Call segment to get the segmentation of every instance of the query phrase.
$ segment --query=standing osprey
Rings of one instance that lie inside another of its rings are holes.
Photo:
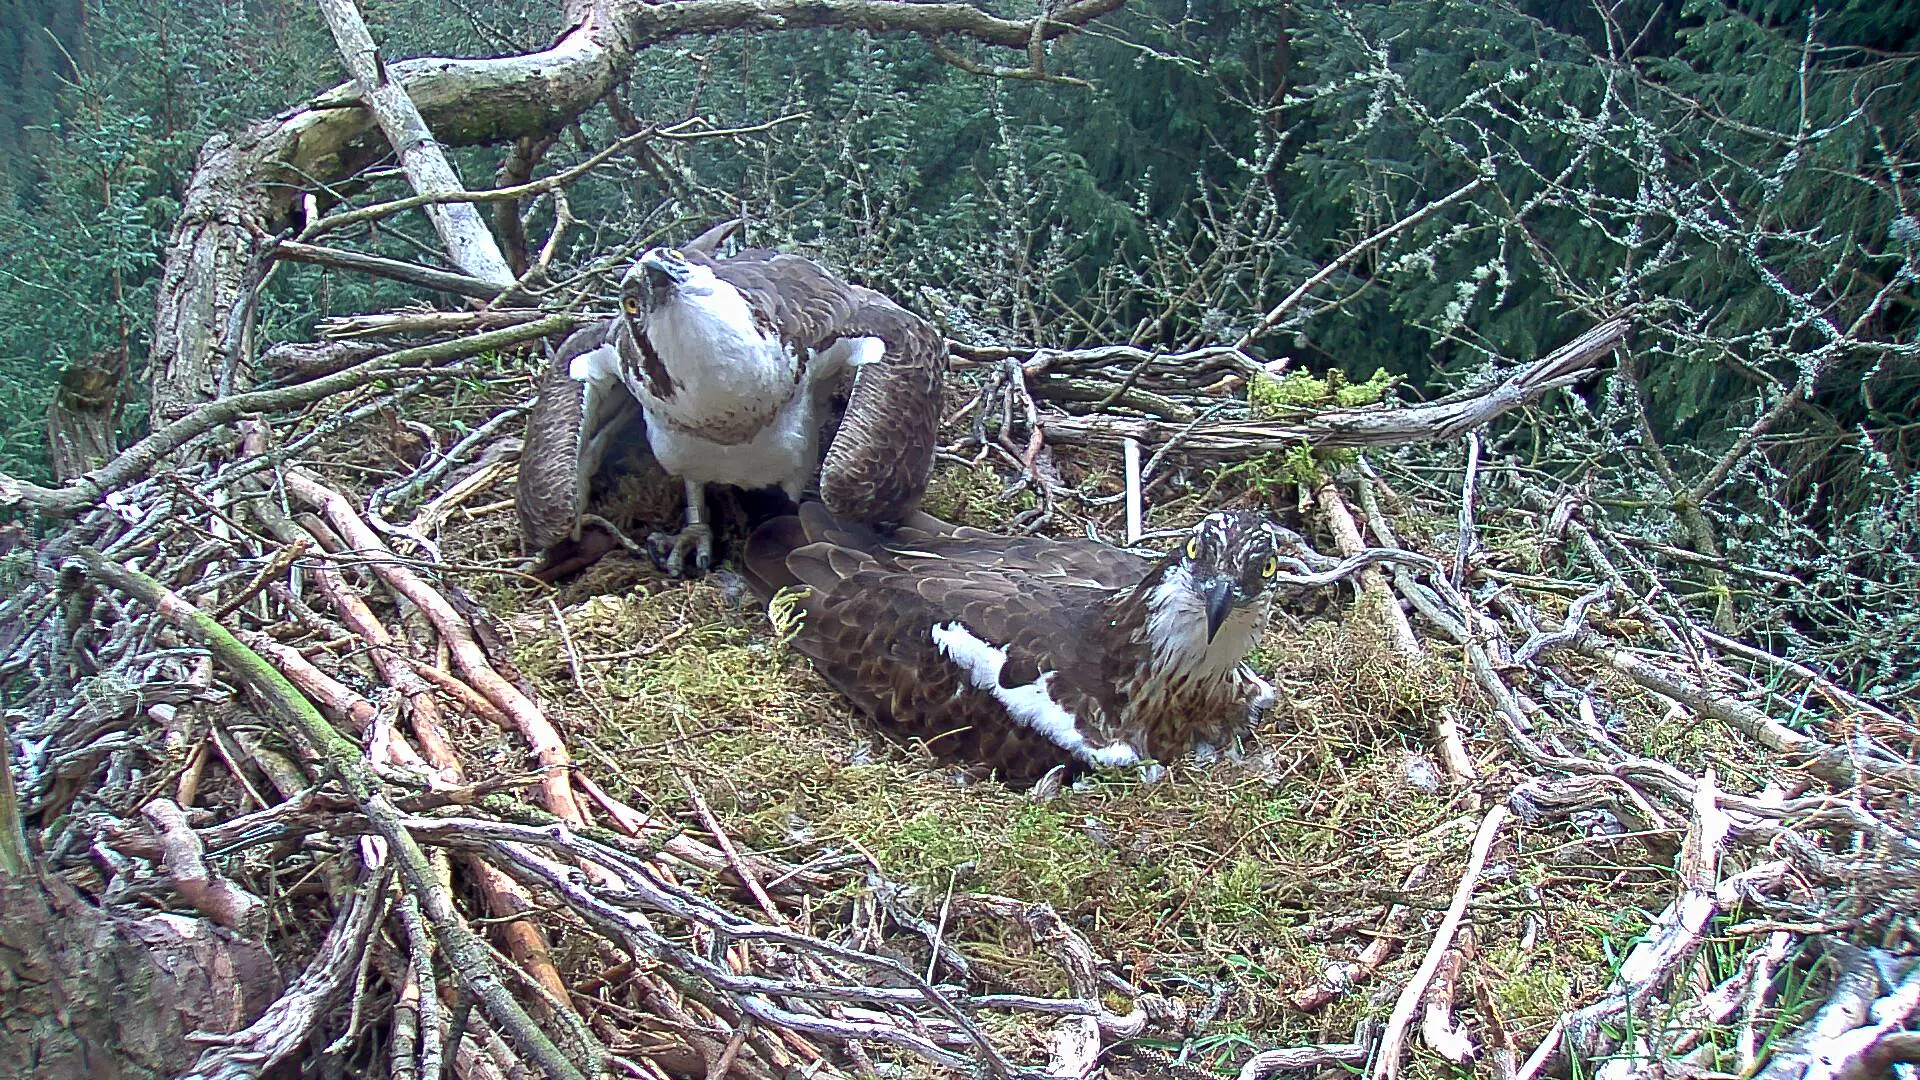
[[[914,508],[925,491],[937,440],[945,341],[932,326],[875,291],[845,282],[805,258],[758,249],[716,260],[713,250],[739,222],[714,227],[683,249],[653,248],[643,253],[621,282],[621,314],[569,336],[541,381],[523,452],[517,500],[524,543],[537,552],[579,535],[589,478],[638,413],[654,458],[686,487],[686,528],[648,538],[655,559],[674,576],[711,567],[713,537],[705,509],[705,486],[714,482],[748,489],[778,487],[796,501],[818,473],[821,497],[837,516],[864,523],[889,526]],[[836,395],[847,393],[846,408],[822,462],[819,444]]]
[[[1032,782],[1062,764],[1071,771],[1169,760],[1204,743],[1218,746],[1271,699],[1272,689],[1242,662],[1264,628],[1280,565],[1280,533],[1256,514],[1221,511],[1202,519],[1179,548],[1157,561],[1094,541],[1009,537],[943,525],[923,516],[884,540],[863,528],[838,523],[817,504],[807,503],[800,517],[769,521],[748,540],[746,575],[764,597],[791,586],[793,642],[828,680],[865,711],[946,755],[983,763],[1011,782]]]

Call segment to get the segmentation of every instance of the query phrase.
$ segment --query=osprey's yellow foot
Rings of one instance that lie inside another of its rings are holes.
[[[677,533],[655,532],[648,537],[647,548],[656,566],[672,578],[687,578],[701,576],[711,569],[713,548],[713,533],[711,527],[703,523],[690,523]]]

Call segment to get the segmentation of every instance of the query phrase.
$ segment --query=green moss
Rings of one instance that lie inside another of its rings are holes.
[[[1014,514],[1038,506],[1037,498],[1031,490],[1024,489],[1011,497],[1007,495],[1007,482],[992,468],[983,463],[975,466],[939,466],[933,473],[921,505],[928,514],[958,524],[990,529],[1000,527]]]
[[[565,611],[577,656],[653,647],[644,658],[580,664],[583,701],[567,653],[550,626],[518,621],[521,669],[567,712],[583,765],[623,799],[698,831],[677,776],[691,777],[734,843],[798,863],[830,853],[870,857],[887,878],[918,891],[908,902],[933,919],[949,890],[1049,902],[1102,954],[1142,966],[1135,976],[1161,987],[1230,985],[1229,1005],[1194,1060],[1230,1060],[1251,1041],[1266,1045],[1310,1041],[1388,1008],[1364,989],[1305,1017],[1287,1001],[1365,945],[1371,924],[1327,939],[1302,933],[1303,924],[1383,904],[1375,890],[1400,890],[1416,865],[1429,870],[1411,889],[1442,907],[1462,868],[1477,816],[1460,807],[1458,793],[1417,791],[1406,782],[1405,755],[1426,750],[1431,722],[1445,709],[1468,719],[1478,713],[1470,683],[1448,658],[1411,668],[1366,620],[1316,622],[1301,630],[1276,623],[1253,662],[1278,687],[1278,702],[1242,762],[1202,767],[1177,761],[1158,783],[1110,774],[1045,799],[973,778],[859,716],[786,647],[757,610],[705,581],[645,595],[595,598]],[[1519,917],[1475,914],[1473,932],[1496,962],[1509,1023],[1522,1039],[1540,1036],[1566,1006],[1600,992],[1611,969],[1604,940],[1627,941],[1645,922],[1616,925],[1606,911],[1656,909],[1672,891],[1670,869],[1604,895],[1566,884],[1567,856],[1529,838],[1515,860],[1518,878],[1488,893],[1509,908],[1537,895],[1542,932],[1523,949]],[[1059,966],[1004,920],[954,917],[944,930],[989,979],[1021,993],[1061,990]],[[1402,950],[1375,981],[1390,986],[1418,961],[1418,950]],[[865,887],[856,871],[825,902],[851,901]],[[504,742],[495,770],[520,769],[519,755]]]
[[[1290,372],[1281,376],[1257,374],[1248,386],[1248,401],[1256,417],[1272,419],[1330,406],[1346,409],[1356,408],[1380,402],[1399,380],[1380,368],[1365,382],[1352,384],[1340,370],[1335,369],[1320,377],[1304,372]]]

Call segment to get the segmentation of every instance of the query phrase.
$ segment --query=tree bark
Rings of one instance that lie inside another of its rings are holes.
[[[203,147],[163,264],[148,381],[151,422],[158,429],[215,396],[222,370],[236,345],[256,241],[293,225],[307,193],[325,201],[328,190],[386,154],[389,148],[356,86],[350,82],[232,137],[215,137]],[[967,37],[984,44],[1022,50],[1036,37],[1033,21],[1002,19],[966,3],[898,0],[593,0],[567,4],[572,24],[549,49],[517,56],[477,59],[422,58],[388,64],[385,73],[405,93],[443,146],[480,145],[554,134],[609,92],[641,49],[673,37],[743,28],[763,30],[833,28]],[[1038,29],[1040,39],[1054,39],[1120,6],[1125,0],[1072,0],[1051,13]]]
[[[63,368],[48,418],[48,444],[51,469],[57,482],[63,483],[100,466],[115,455],[114,435],[123,401],[126,360],[124,352],[116,349],[101,352]]]
[[[185,1039],[190,1031],[233,1032],[256,1018],[279,993],[279,977],[264,947],[200,920],[162,913],[135,920],[116,918],[97,909],[57,877],[43,880],[32,874],[0,877],[0,1000],[0,1080],[61,1080],[102,1077],[138,1080],[175,1076],[193,1063],[199,1049]]]

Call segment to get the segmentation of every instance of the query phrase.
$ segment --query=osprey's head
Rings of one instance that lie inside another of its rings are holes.
[[[1252,512],[1223,510],[1210,513],[1195,525],[1177,555],[1171,578],[1183,582],[1198,600],[1205,617],[1207,641],[1211,643],[1234,610],[1250,608],[1271,596],[1280,568],[1280,536],[1266,518]]]
[[[645,251],[624,276],[621,283],[621,305],[624,316],[641,324],[654,312],[677,297],[709,295],[719,282],[710,267],[689,257],[687,253],[677,249],[656,247]]]

